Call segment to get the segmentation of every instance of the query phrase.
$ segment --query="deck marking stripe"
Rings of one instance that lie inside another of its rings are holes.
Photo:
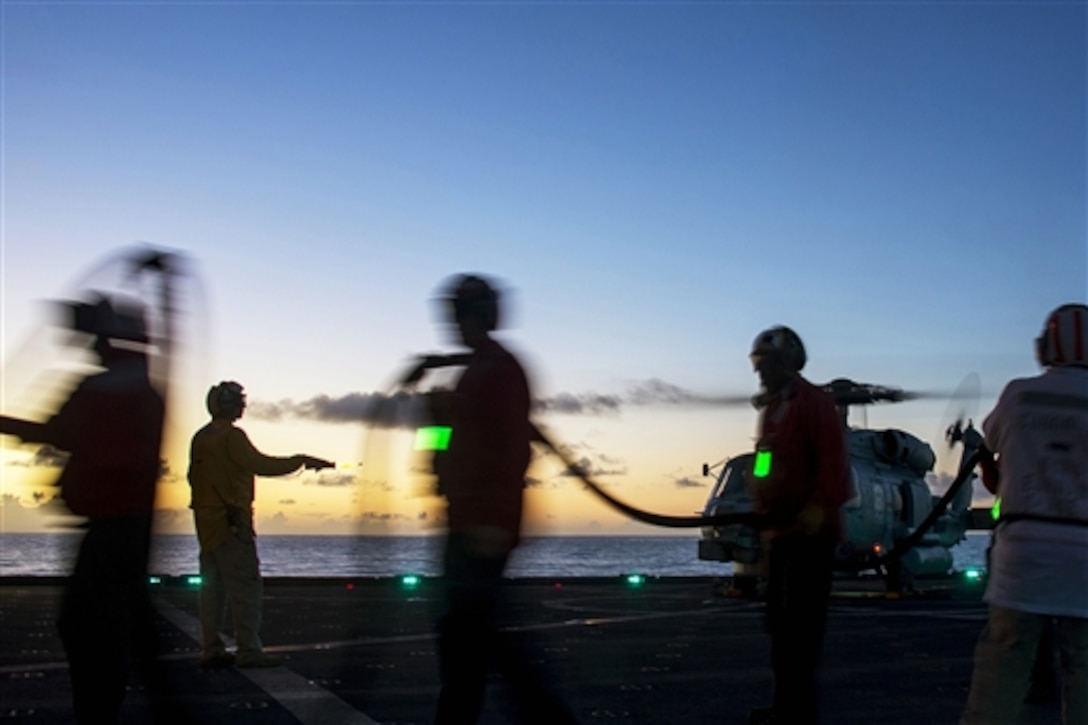
[[[283,667],[262,669],[254,668],[238,668],[238,672],[258,686],[305,725],[320,725],[331,722],[355,725],[379,725],[376,721],[359,711],[330,691]],[[168,602],[156,599],[154,604],[159,613],[195,641],[199,642],[199,621]]]
[[[891,618],[899,617],[949,620],[986,621],[987,609],[983,606],[966,610],[925,609],[909,610],[881,610],[840,607],[833,604],[829,609],[829,614],[852,618],[856,617]],[[526,626],[519,629],[532,630],[544,630],[626,623],[672,617],[687,617],[708,614],[722,615],[722,611],[707,609],[678,612],[655,612],[635,615],[573,619],[552,623]],[[323,650],[381,644],[431,641],[437,637],[432,633],[383,637],[370,637],[296,645],[280,645],[266,648],[272,652],[287,652],[319,649]],[[199,625],[196,619],[161,601],[158,607],[161,615],[199,643]],[[35,663],[0,666],[0,674],[67,669],[67,662]],[[727,611],[730,616],[750,616],[759,612],[757,603]],[[179,660],[193,657],[188,653],[173,653],[161,656],[167,660]],[[169,611],[174,610],[181,616],[175,619]]]

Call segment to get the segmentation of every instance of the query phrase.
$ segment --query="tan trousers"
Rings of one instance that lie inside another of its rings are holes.
[[[204,657],[224,652],[225,647],[220,634],[226,604],[230,606],[233,630],[239,656],[263,650],[259,634],[262,615],[263,584],[260,573],[254,532],[251,525],[237,527],[237,531],[222,545],[211,552],[200,554],[200,572],[202,580],[199,599],[199,615],[201,627],[201,650]]]
[[[1062,722],[1066,725],[1082,725],[1088,722],[1088,619],[1068,617],[1051,617],[1021,612],[990,605],[989,618],[975,649],[973,675],[966,709],[960,721],[961,725],[1012,725],[1019,722],[1042,629],[1048,619],[1053,619],[1055,624],[1054,639],[1058,654],[1062,704]]]

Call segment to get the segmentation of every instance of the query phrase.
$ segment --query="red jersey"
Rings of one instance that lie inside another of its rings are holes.
[[[760,438],[757,448],[757,469],[748,473],[748,488],[756,512],[768,514],[775,523],[769,530],[772,536],[802,530],[797,520],[802,514],[819,528],[829,530],[841,537],[842,527],[839,509],[849,496],[849,463],[843,426],[832,397],[798,375],[762,410]]]
[[[111,365],[105,372],[85,378],[74,391],[58,413],[45,423],[42,439],[71,454],[58,482],[63,500],[73,513],[93,518],[105,518],[151,514],[161,466],[160,452],[164,418],[164,402],[149,382],[146,365],[140,360],[131,359]]]
[[[451,438],[438,486],[448,502],[448,524],[450,532],[463,533],[481,527],[499,528],[509,534],[513,545],[518,541],[521,521],[524,478],[530,458],[530,391],[525,373],[517,359],[498,343],[492,340],[469,355],[467,366],[450,398]]]

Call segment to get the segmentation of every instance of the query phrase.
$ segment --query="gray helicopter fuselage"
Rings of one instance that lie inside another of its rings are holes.
[[[931,447],[909,433],[893,430],[846,430],[850,459],[850,496],[842,508],[843,539],[836,551],[836,570],[856,573],[867,569],[867,563],[887,552],[918,528],[933,509],[937,499],[926,480],[936,461]],[[920,540],[900,557],[902,568],[910,576],[945,574],[953,568],[950,548],[963,540],[967,526],[967,512],[971,498],[971,485],[966,485]],[[759,533],[749,525],[703,527],[698,553],[701,560],[733,561],[736,573],[747,574],[758,571],[762,553]],[[745,481],[752,468],[753,454],[748,453],[729,460],[722,466],[703,513],[707,515],[749,512],[752,508]]]

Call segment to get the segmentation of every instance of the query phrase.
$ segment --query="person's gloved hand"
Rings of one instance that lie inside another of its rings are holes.
[[[310,470],[318,470],[335,467],[335,463],[328,460],[305,455],[299,456],[303,461],[303,468]]]

